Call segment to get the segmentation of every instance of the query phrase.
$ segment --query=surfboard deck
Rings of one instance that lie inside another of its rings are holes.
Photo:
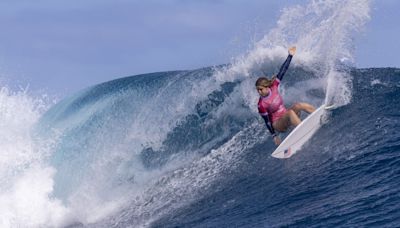
[[[301,122],[282,142],[275,150],[271,155],[276,158],[284,159],[285,158],[289,158],[302,148],[302,147],[312,136],[319,128],[322,124],[322,119],[327,110],[330,110],[334,108],[334,106],[330,106],[322,105]]]

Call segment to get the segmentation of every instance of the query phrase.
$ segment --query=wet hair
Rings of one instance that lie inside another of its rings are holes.
[[[255,84],[256,88],[257,86],[270,87],[275,79],[276,77],[277,76],[273,76],[272,79],[270,79],[266,77],[259,77],[256,82]]]

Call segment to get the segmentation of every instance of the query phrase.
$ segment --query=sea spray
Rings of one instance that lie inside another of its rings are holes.
[[[0,90],[0,200],[0,227],[28,227],[51,226],[58,226],[62,220],[66,218],[67,210],[60,201],[52,197],[53,183],[53,177],[55,173],[55,169],[47,164],[47,160],[50,155],[52,146],[54,142],[50,141],[37,141],[32,131],[39,118],[48,108],[48,102],[46,97],[34,98],[25,90],[14,92],[4,86]]]
[[[283,10],[276,27],[269,32],[262,40],[258,41],[248,53],[239,57],[230,65],[216,73],[216,81],[230,81],[250,79],[255,81],[255,77],[263,75],[263,71],[273,66],[276,70],[268,73],[272,75],[278,71],[277,65],[282,62],[287,54],[287,48],[291,46],[297,46],[297,52],[292,63],[292,67],[299,66],[312,72],[309,78],[324,78],[319,87],[325,91],[325,103],[334,103],[338,106],[348,104],[351,99],[351,76],[342,66],[352,67],[354,60],[354,38],[356,33],[362,30],[364,25],[369,19],[369,0],[356,0],[352,1],[340,0],[328,0],[326,1],[311,1],[303,6],[299,5],[288,7]],[[247,91],[245,96],[251,99],[247,103],[251,104],[256,98],[256,92],[250,98]],[[252,89],[248,82],[244,91]]]
[[[126,203],[136,194],[141,194],[151,181],[159,177],[169,170],[173,170],[191,161],[200,154],[206,154],[212,148],[231,137],[232,129],[239,130],[243,121],[235,121],[223,115],[212,116],[214,106],[220,105],[231,91],[232,85],[222,85],[212,83],[211,68],[192,71],[171,72],[148,74],[119,79],[91,87],[60,102],[43,115],[37,128],[43,138],[59,138],[51,156],[50,163],[57,171],[54,178],[55,183],[53,195],[64,202],[80,223],[90,223],[114,211]],[[220,92],[222,87],[227,89]]]

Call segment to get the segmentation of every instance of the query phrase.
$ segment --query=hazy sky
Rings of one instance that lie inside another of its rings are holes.
[[[274,26],[282,8],[298,3],[306,3],[306,0],[148,0],[87,0],[83,1],[39,0],[32,1],[24,0],[1,0],[0,5],[0,84],[4,85],[25,87],[29,84],[31,90],[41,90],[51,94],[68,95],[88,86],[113,79],[137,74],[162,71],[198,68],[230,62],[231,58],[245,52],[252,43],[258,40]],[[364,32],[356,37],[356,67],[400,67],[400,25],[400,0],[380,0],[372,2],[371,19],[367,24]]]

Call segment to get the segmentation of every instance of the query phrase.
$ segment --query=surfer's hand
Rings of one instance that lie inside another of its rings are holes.
[[[293,55],[292,56],[294,55],[296,51],[296,47],[294,45],[292,48],[291,46],[288,50],[289,55]]]
[[[281,140],[279,136],[275,136],[273,139],[276,145],[278,146],[281,142]]]

